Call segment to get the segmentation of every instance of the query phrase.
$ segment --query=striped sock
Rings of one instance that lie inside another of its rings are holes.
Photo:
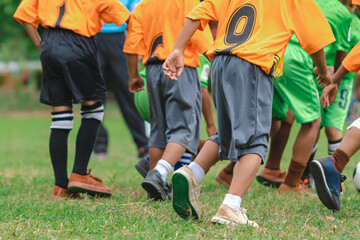
[[[189,165],[191,163],[192,159],[192,155],[189,153],[184,153],[180,159],[174,166],[174,171],[175,171],[185,165]]]

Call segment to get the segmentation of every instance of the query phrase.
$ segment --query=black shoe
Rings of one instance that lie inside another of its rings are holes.
[[[151,198],[157,201],[163,201],[169,198],[171,190],[171,189],[168,183],[162,180],[161,176],[159,172],[155,170],[150,170],[152,171],[149,171],[146,177],[142,183],[142,187],[147,191]]]
[[[147,161],[147,157],[145,157],[141,159],[135,166],[135,167],[140,174],[145,178],[147,175],[149,171],[149,162]]]

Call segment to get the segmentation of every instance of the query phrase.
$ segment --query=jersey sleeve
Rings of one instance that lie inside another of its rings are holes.
[[[312,54],[320,50],[331,43],[335,41],[331,28],[322,12],[319,7],[314,0],[298,0],[299,4],[297,8],[293,14],[291,20],[291,29],[296,35],[298,39],[300,44],[304,49],[307,53]],[[316,21],[313,19],[316,18]]]
[[[125,42],[123,51],[130,54],[136,54],[144,56],[146,52],[146,49],[144,39],[144,34],[139,17],[139,13],[141,16],[139,9],[139,5],[135,10],[133,14],[131,15],[127,28],[127,34]]]
[[[350,52],[343,61],[342,64],[345,68],[347,70],[350,72],[358,72],[360,69],[360,43],[358,43]]]
[[[101,20],[106,23],[114,23],[119,26],[129,19],[130,15],[130,13],[128,9],[117,0],[101,0],[103,1],[98,1],[98,6]]]
[[[336,28],[333,32],[335,36],[336,40],[336,51],[342,51],[347,52],[351,49],[350,42],[350,32],[351,18],[351,14],[350,16],[349,14],[342,17],[342,21],[336,26]]]
[[[201,24],[199,28],[200,30],[204,30],[210,20],[218,20],[219,16],[219,11],[226,1],[218,0],[205,0],[195,7],[187,16],[187,18],[189,18],[193,20],[200,20]]]
[[[198,52],[202,54],[208,51],[212,45],[214,41],[211,32],[210,27],[207,25],[203,31],[201,31],[197,30],[190,40],[192,44],[194,44],[195,47]]]
[[[23,22],[26,22],[31,24],[36,28],[37,28],[40,22],[40,20],[38,16],[38,0],[23,0],[20,4],[15,13],[13,17],[21,24],[23,24]]]
[[[352,4],[356,5],[360,5],[360,0],[352,0]]]

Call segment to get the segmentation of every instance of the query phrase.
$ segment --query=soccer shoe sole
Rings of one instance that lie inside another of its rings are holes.
[[[101,187],[96,186],[89,184],[85,184],[87,183],[72,181],[74,182],[69,182],[68,187],[69,190],[73,192],[86,193],[89,195],[94,196],[107,197],[111,196],[112,192],[111,190],[105,190]]]
[[[166,193],[161,186],[157,183],[153,181],[150,181],[145,179],[141,184],[142,186],[147,192],[151,199],[153,199],[156,201],[163,201],[166,199],[167,195]]]
[[[256,180],[261,184],[265,186],[276,188],[279,188],[282,182],[280,182],[272,181],[268,179],[261,176],[256,176]]]
[[[321,163],[316,160],[313,160],[310,164],[310,168],[315,184],[316,191],[318,196],[321,201],[328,209],[333,210],[340,210],[340,207],[336,206],[331,193],[327,185],[326,180],[325,174],[323,169]]]
[[[195,197],[191,197],[189,196],[190,194],[193,190],[191,186],[189,183],[192,179],[188,179],[186,175],[180,174],[178,169],[178,172],[174,173],[173,178],[172,176],[173,192],[173,207],[175,211],[180,217],[185,219],[191,216],[195,219],[200,219],[201,217],[200,209],[198,205],[195,200]]]

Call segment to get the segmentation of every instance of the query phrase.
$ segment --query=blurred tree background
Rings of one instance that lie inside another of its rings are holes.
[[[22,0],[1,0],[0,3],[0,61],[5,61],[5,62],[13,60],[17,61],[32,60],[39,60],[39,51],[35,47],[32,42],[28,37],[25,31],[21,25],[13,18],[13,15],[21,1]]]

